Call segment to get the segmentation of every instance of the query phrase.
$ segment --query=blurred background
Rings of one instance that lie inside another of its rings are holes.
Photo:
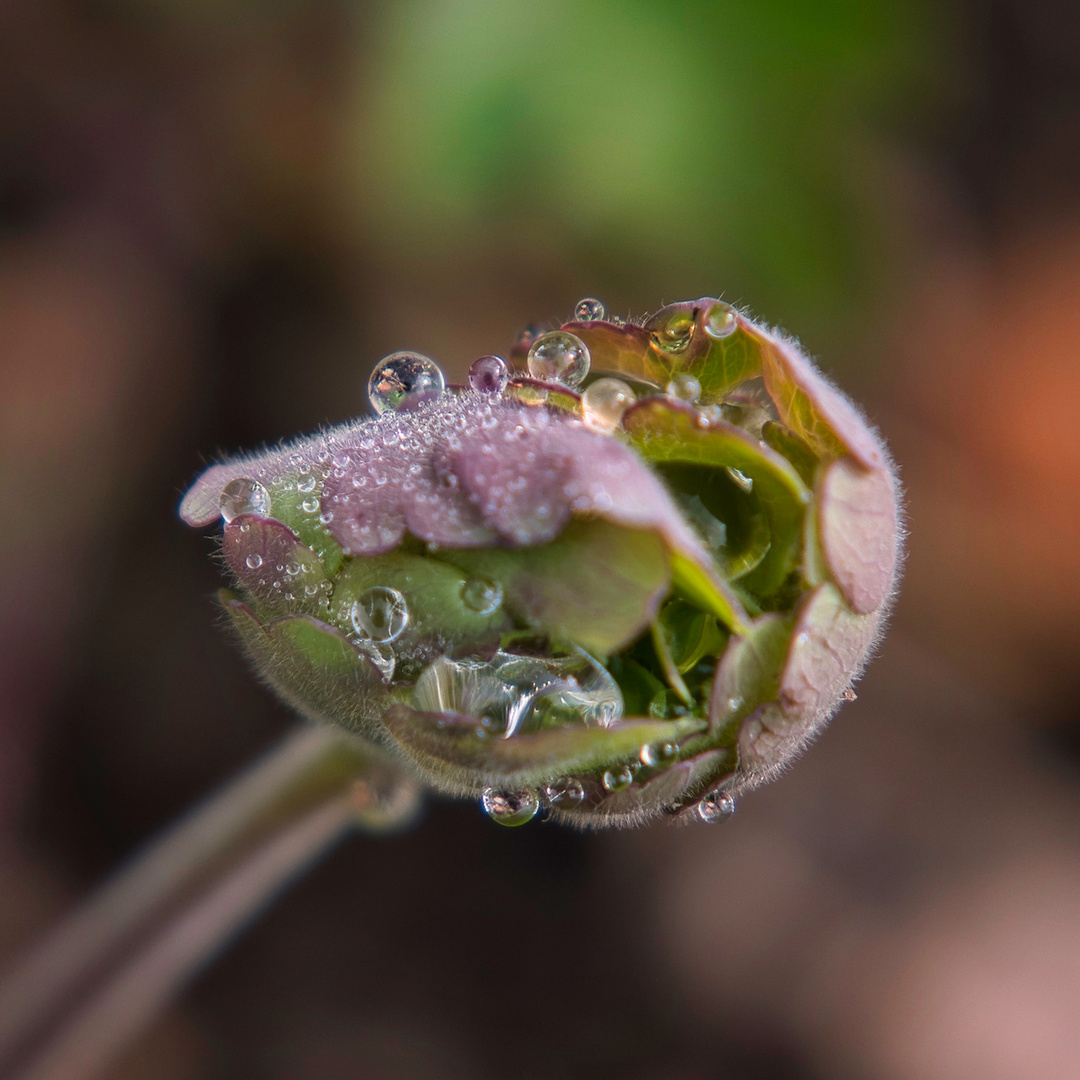
[[[500,830],[471,805],[434,802],[417,829],[393,840],[352,839],[285,896],[114,1067],[120,1080],[623,1077],[627,1080],[1063,1080],[1080,1070],[1080,13],[1069,0],[768,0],[715,2],[416,0],[376,3],[312,0],[15,0],[0,5],[0,782],[0,964],[18,955],[122,859],[287,730],[291,718],[252,678],[214,611],[212,541],[176,521],[178,495],[209,457],[357,415],[370,365],[396,347],[423,350],[459,379],[478,354],[505,351],[526,322],[568,316],[585,294],[625,316],[699,294],[720,295],[788,328],[865,407],[893,446],[908,490],[911,555],[892,631],[858,692],[805,760],[721,827],[584,836],[550,826]]]

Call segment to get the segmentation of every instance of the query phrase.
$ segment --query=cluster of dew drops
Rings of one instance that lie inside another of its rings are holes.
[[[398,351],[381,359],[370,374],[367,393],[375,414],[412,410],[446,391],[445,376],[434,360],[413,351]],[[544,804],[554,809],[571,810],[583,806],[587,794],[580,780],[565,777],[537,789],[506,790],[487,787],[482,794],[481,806],[493,821],[509,827],[520,826],[532,820]],[[588,376],[591,360],[588,345],[572,332],[556,330],[535,335],[527,331],[522,340],[530,342],[526,361],[529,377],[544,383],[557,383],[576,390]],[[396,589],[375,585],[356,598],[348,617],[361,643],[375,650],[396,640],[408,626],[409,613],[405,597]],[[609,435],[620,425],[623,415],[636,401],[635,391],[626,381],[613,377],[603,377],[592,382],[581,395],[582,420],[592,429]],[[270,492],[257,480],[242,476],[227,483],[220,494],[220,514],[226,523],[243,514],[270,516]],[[642,746],[638,761],[604,771],[601,781],[605,792],[616,793],[629,789],[640,767],[659,768],[677,760],[678,748],[671,742]],[[512,376],[504,358],[487,354],[473,362],[468,373],[469,387],[477,393],[501,397]],[[698,819],[706,824],[724,821],[736,811],[734,796],[721,788],[701,797],[695,808]],[[675,374],[665,389],[668,396],[688,404],[697,402],[702,386],[691,374]],[[578,322],[605,320],[606,314],[602,301],[586,297],[575,306],[574,319]],[[725,337],[735,329],[734,315],[725,304],[705,327],[715,337]],[[486,613],[499,604],[489,596],[462,595],[468,606]],[[319,505],[314,493],[302,505],[305,512],[315,512]],[[255,553],[247,558],[249,569],[257,569],[263,560]],[[703,422],[708,423],[717,405],[700,409]]]

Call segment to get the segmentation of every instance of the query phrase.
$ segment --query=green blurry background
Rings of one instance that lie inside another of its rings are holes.
[[[548,826],[499,831],[472,806],[435,803],[418,829],[396,840],[349,842],[276,906],[115,1067],[121,1078],[625,1077],[629,1080],[982,1080],[1073,1077],[1080,1054],[1080,691],[1076,645],[1080,623],[1080,19],[1067,0],[576,3],[25,0],[0,5],[0,738],[0,962],[17,955],[111,867],[277,737],[292,720],[252,679],[214,615],[212,544],[176,522],[177,497],[208,456],[285,437],[363,412],[367,370],[394,348],[422,349],[459,380],[476,355],[506,351],[526,322],[565,318],[586,294],[623,316],[709,293],[790,330],[861,401],[895,449],[909,493],[911,556],[894,629],[853,704],[792,774],[750,799],[726,827],[584,837]]]

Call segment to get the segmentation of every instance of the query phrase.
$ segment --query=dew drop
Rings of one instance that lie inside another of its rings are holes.
[[[479,358],[473,362],[469,370],[468,377],[470,387],[475,391],[486,394],[501,394],[507,385],[509,374],[505,361],[500,357],[492,355],[487,355]]]
[[[521,826],[533,819],[539,810],[539,798],[536,791],[529,789],[511,791],[486,788],[482,795],[482,808],[494,822],[509,827]]]
[[[582,398],[583,417],[587,425],[596,430],[606,433],[613,431],[621,422],[623,415],[635,400],[634,391],[627,383],[619,379],[604,377],[591,384],[585,391]]]
[[[503,592],[501,584],[482,578],[471,578],[464,583],[461,589],[461,598],[464,605],[472,611],[480,615],[489,615],[493,613],[500,607],[503,597]]]
[[[258,553],[252,553],[246,557],[245,562],[247,567],[252,570],[257,570],[263,565],[263,559]]]
[[[606,311],[603,303],[595,298],[584,298],[577,303],[574,310],[574,321],[584,322],[605,320]]]
[[[691,404],[697,401],[701,393],[701,385],[697,378],[687,373],[680,373],[673,376],[667,385],[666,392],[672,398]]]
[[[737,317],[733,308],[725,303],[717,303],[706,314],[704,322],[705,330],[710,337],[717,339],[725,338],[733,333],[737,327]]]
[[[304,512],[309,514],[313,514],[319,510],[319,500],[315,497],[308,497],[301,502],[301,507]]]
[[[268,515],[270,511],[270,497],[265,487],[254,479],[243,477],[232,480],[223,487],[219,501],[219,505],[222,518],[227,523],[244,514]]]
[[[349,618],[358,635],[377,644],[382,644],[394,641],[402,634],[408,624],[409,614],[404,596],[397,590],[382,586],[375,586],[362,593],[349,609]]]
[[[603,787],[610,792],[619,792],[629,787],[633,780],[633,771],[630,765],[625,765],[620,768],[605,771],[602,777]]]
[[[302,493],[308,493],[314,490],[317,481],[313,474],[305,474],[298,479],[296,486],[298,491]]]
[[[690,344],[693,336],[694,328],[694,322],[690,315],[682,311],[678,311],[671,316],[666,324],[653,332],[652,337],[654,343],[665,352],[679,353],[684,351]]]
[[[735,799],[727,791],[719,790],[706,795],[697,805],[697,815],[702,822],[710,824],[723,821],[730,817],[734,814],[736,807]]]
[[[439,395],[445,389],[445,380],[442,372],[434,361],[420,354],[403,351],[390,354],[378,362],[372,372],[368,384],[368,395],[371,404],[377,414],[400,409],[407,400],[413,404]]]
[[[579,780],[572,778],[563,778],[545,786],[544,795],[551,806],[561,808],[572,808],[578,806],[584,801],[586,793],[583,785]]]
[[[589,350],[583,341],[575,335],[564,331],[553,331],[541,335],[533,343],[529,351],[527,361],[529,372],[534,378],[545,381],[558,381],[575,388],[583,381],[589,370],[591,360]]]
[[[678,751],[676,745],[670,741],[652,744],[647,744],[641,748],[640,757],[642,764],[648,767],[655,767],[669,764],[676,758]]]

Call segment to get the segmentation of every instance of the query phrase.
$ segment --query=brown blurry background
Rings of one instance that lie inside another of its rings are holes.
[[[177,497],[209,455],[295,434],[362,412],[368,368],[392,348],[420,348],[458,377],[477,354],[505,350],[525,322],[568,315],[583,294],[624,315],[703,293],[723,296],[789,328],[866,407],[893,446],[908,489],[911,555],[893,629],[852,704],[789,776],[750,798],[726,826],[584,837],[549,825],[501,831],[469,805],[434,802],[416,830],[395,839],[348,841],[259,921],[114,1068],[122,1080],[623,1077],[627,1080],[1063,1080],[1080,1072],[1080,19],[1069,0],[722,2],[414,0],[377,4],[283,0],[28,0],[0,3],[0,838],[0,963],[13,957],[164,824],[279,737],[291,719],[252,679],[214,614],[212,543],[175,520]]]

